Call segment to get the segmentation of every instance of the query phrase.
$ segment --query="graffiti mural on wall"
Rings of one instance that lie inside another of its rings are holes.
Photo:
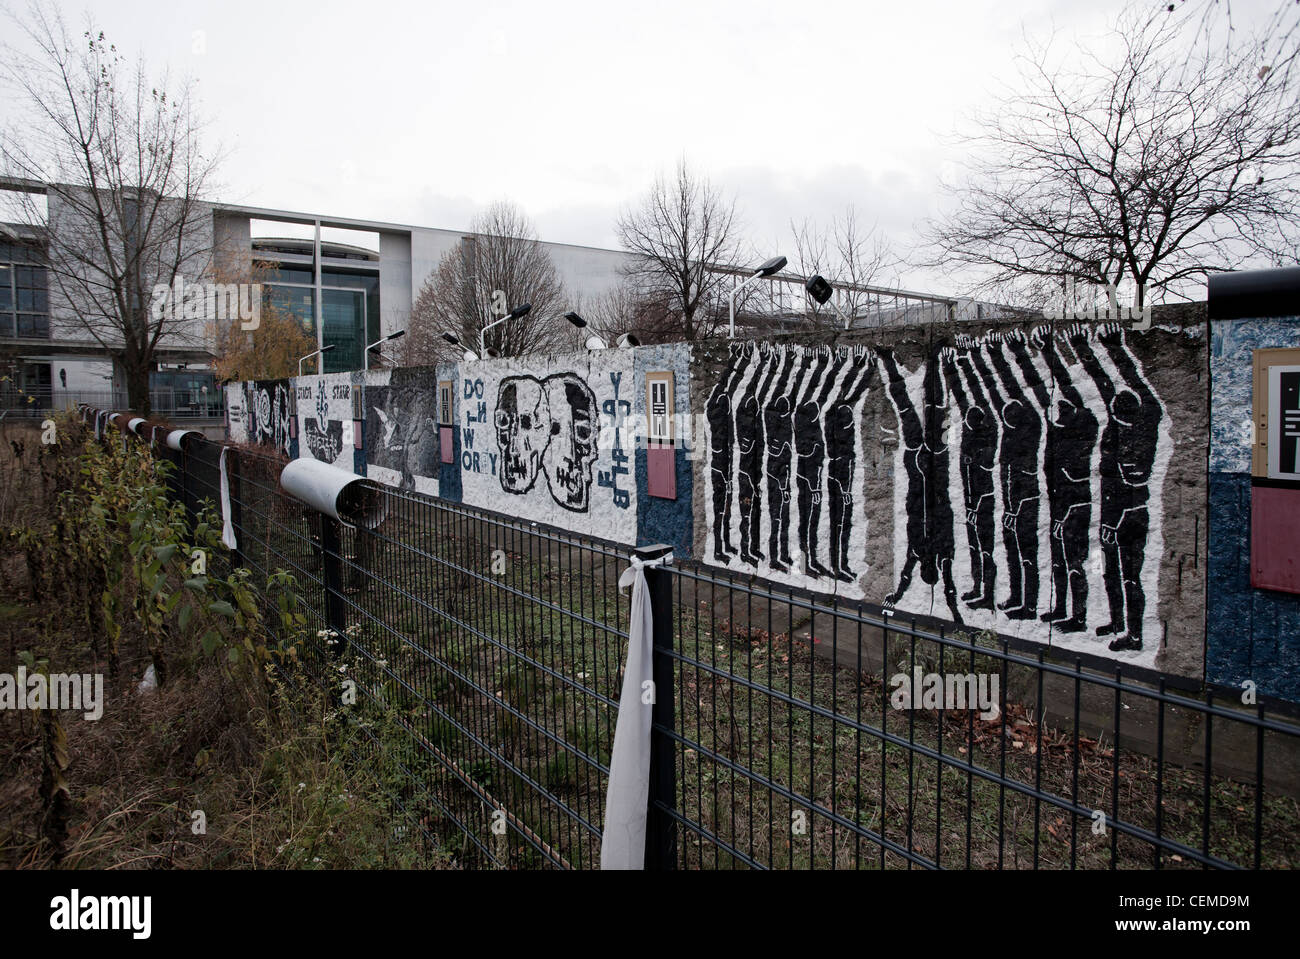
[[[226,388],[230,438],[237,442],[249,442],[273,447],[286,456],[291,455],[291,380],[274,380],[270,381],[251,381],[240,384],[229,384]]]
[[[859,488],[860,409],[876,374],[871,353],[864,348],[840,349],[745,344],[731,346],[730,361],[707,400],[709,558],[730,566],[734,560],[764,575],[783,579],[855,582],[855,554],[860,553],[867,521]]]
[[[497,445],[500,455],[498,476],[504,492],[520,495],[530,492],[541,473],[554,501],[568,511],[585,512],[589,505],[599,426],[596,398],[584,381],[572,373],[561,373],[539,380],[531,376],[507,376],[499,382],[494,419]]]
[[[636,540],[636,485],[630,474],[635,440],[627,426],[631,410],[632,361],[628,351],[610,351],[606,354],[589,354],[576,366],[539,376],[517,361],[461,366],[457,388],[459,444],[463,501],[534,520],[623,541]]]
[[[558,371],[534,375],[535,363],[510,361],[399,369],[366,373],[364,388],[346,374],[228,385],[226,392],[232,440],[265,443],[353,470],[363,456],[368,477],[389,485],[435,495],[448,483],[447,495],[469,504],[624,542],[637,539],[637,481],[632,469],[643,429],[634,414],[632,351],[611,351],[606,355],[582,354]],[[291,443],[291,399],[297,399],[297,444]],[[359,408],[364,416],[359,455],[353,414]],[[450,402],[439,408],[441,383]],[[363,389],[361,407],[354,406],[356,389]]]
[[[436,371],[431,368],[401,368],[388,372],[368,374],[365,392],[367,473],[374,479],[392,486],[434,494],[438,492],[439,456],[436,404]]]
[[[351,373],[344,373],[312,377],[300,377],[294,380],[299,421],[300,454],[350,470],[353,446],[353,417]]]
[[[958,623],[1047,641],[1076,636],[1068,645],[1150,664],[1162,638],[1154,611],[1158,590],[1163,481],[1171,450],[1167,414],[1120,329],[1074,327],[958,337],[909,369],[894,349],[735,345],[706,402],[709,486],[705,502],[707,559],[790,584],[881,602],[887,609],[940,616]],[[867,566],[867,536],[892,536],[892,569]],[[863,465],[866,443],[879,444],[885,455],[869,477]]]

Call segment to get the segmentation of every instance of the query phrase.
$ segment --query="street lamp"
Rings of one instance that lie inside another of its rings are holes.
[[[379,347],[384,343],[397,339],[405,334],[406,330],[399,330],[367,346],[364,355],[364,369],[368,370],[369,356],[370,351]]]
[[[608,347],[603,338],[593,332],[588,335],[584,343],[584,346],[588,351],[604,349]],[[578,329],[585,329],[588,325],[587,320],[575,312],[572,311],[565,314],[565,319]]]
[[[514,319],[518,319],[528,314],[532,308],[529,302],[516,307],[498,320],[483,327],[480,332],[480,353],[485,356],[498,355],[488,351],[485,341],[485,335],[488,329]]]
[[[846,331],[851,327],[851,317],[846,316],[832,297],[834,290],[831,284],[821,275],[814,275],[805,282],[805,292],[819,305],[825,305],[827,301],[831,301],[832,307],[838,316],[845,323],[844,327]]]
[[[455,333],[449,331],[442,331],[442,338],[454,346],[462,346],[460,339]],[[465,349],[464,355],[463,359],[468,362],[476,361],[479,357],[471,350]]]
[[[734,338],[735,320],[735,300],[738,294],[750,283],[756,279],[770,277],[785,267],[787,263],[787,259],[781,255],[770,259],[758,267],[750,276],[740,283],[734,286],[729,296],[729,338]]]
[[[303,371],[302,367],[305,360],[328,351],[334,349],[336,344],[330,344],[308,354],[301,358],[298,362],[299,377],[303,375]]]

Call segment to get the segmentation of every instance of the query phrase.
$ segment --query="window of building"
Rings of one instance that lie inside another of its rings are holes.
[[[363,365],[362,353],[366,344],[366,297],[364,291],[324,288],[322,294],[323,345],[336,347],[324,355],[324,372],[339,372],[361,369]]]
[[[34,407],[45,409],[50,407],[52,395],[52,367],[50,363],[29,363],[23,363],[22,372],[22,386],[24,393],[35,398]]]
[[[0,246],[0,337],[16,337],[49,339],[48,272],[44,265],[44,252],[41,245],[19,241],[1,241]]]
[[[336,347],[323,355],[323,372],[341,372],[364,368],[363,350],[366,344],[379,340],[379,276],[375,273],[352,272],[340,270],[322,270],[321,309],[323,324],[323,345]],[[310,267],[280,264],[272,271],[262,296],[266,305],[296,315],[306,330],[315,331],[314,275]]]
[[[151,403],[157,410],[172,413],[215,416],[220,414],[224,406],[224,394],[216,383],[215,372],[203,369],[167,369],[150,372],[149,377]]]

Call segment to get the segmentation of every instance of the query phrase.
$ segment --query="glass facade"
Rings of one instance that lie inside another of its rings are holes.
[[[322,345],[335,347],[323,355],[323,372],[341,372],[362,369],[364,365],[363,351],[367,344],[380,338],[379,307],[379,277],[377,273],[323,269],[321,275],[321,313],[323,325]],[[282,263],[270,265],[263,296],[269,306],[290,312],[301,321],[305,329],[315,331],[314,277],[311,267]]]
[[[335,347],[323,356],[325,372],[341,372],[362,368],[362,355],[366,342],[366,300],[364,291],[328,288],[323,288],[322,295],[323,345]]]
[[[297,317],[305,329],[314,330],[314,290],[309,287],[290,286],[277,284],[273,285],[264,285],[263,299],[266,306],[290,313]]]
[[[44,251],[40,245],[16,241],[0,241],[0,337],[49,339],[48,280]]]

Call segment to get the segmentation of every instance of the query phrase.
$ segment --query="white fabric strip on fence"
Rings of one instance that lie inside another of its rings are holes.
[[[223,447],[219,459],[220,481],[220,495],[223,524],[222,542],[228,549],[235,550],[237,542],[233,528],[229,490],[229,484],[226,460],[230,447]]]
[[[95,435],[96,441],[102,440],[102,418],[107,415],[104,411],[96,412],[95,423]]]
[[[600,864],[601,870],[644,869],[644,860],[653,710],[653,678],[653,616],[644,569],[671,563],[672,553],[653,560],[643,560],[635,556],[618,581],[620,591],[631,585],[631,605],[627,662],[620,699],[610,766]]]

